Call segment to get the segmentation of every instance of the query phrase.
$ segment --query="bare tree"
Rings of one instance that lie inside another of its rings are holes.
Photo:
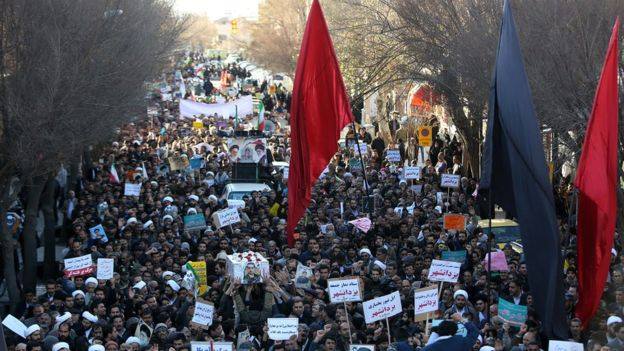
[[[144,112],[144,98],[143,82],[158,74],[177,43],[185,21],[174,16],[169,2],[155,0],[41,1],[24,2],[6,1],[1,3],[3,15],[0,19],[0,79],[1,152],[0,161],[8,171],[0,179],[7,203],[11,203],[15,196],[8,196],[7,185],[12,179],[17,179],[17,185],[30,185],[27,190],[42,193],[41,204],[46,221],[44,236],[45,248],[45,274],[53,275],[55,265],[54,200],[55,176],[61,164],[73,162],[88,146],[109,139],[119,125]],[[14,272],[12,247],[4,247],[5,278],[9,284],[11,302],[18,301],[17,285],[9,280],[10,272]],[[33,230],[25,233],[26,249],[32,250]],[[28,262],[26,274],[32,274],[36,263]],[[36,260],[36,252],[27,252],[24,257]],[[34,290],[33,279],[27,281],[26,290]],[[39,206],[33,193],[31,206]],[[3,237],[10,235],[3,230]],[[0,221],[6,222],[6,215]]]

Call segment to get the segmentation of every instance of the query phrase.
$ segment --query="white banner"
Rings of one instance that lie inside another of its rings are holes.
[[[206,301],[197,298],[195,305],[194,313],[191,322],[198,324],[201,326],[206,328],[211,325],[213,321],[214,309],[214,305]]]
[[[98,258],[97,263],[97,270],[96,275],[97,279],[106,280],[112,279],[113,278],[114,268],[114,259],[110,258]]]
[[[181,118],[194,118],[199,115],[212,116],[215,114],[223,118],[234,117],[237,113],[240,118],[253,114],[253,104],[251,95],[246,95],[232,102],[211,104],[196,102],[190,100],[182,99],[180,101],[180,112]]]
[[[372,300],[366,301],[363,303],[363,307],[365,316],[365,323],[373,323],[380,320],[394,316],[402,312],[402,308],[400,295],[398,291],[384,296],[378,297]]]
[[[416,180],[420,179],[421,167],[415,166],[409,166],[404,168],[404,175],[405,179],[416,179]]]
[[[191,341],[191,351],[233,351],[233,342],[209,342]],[[212,343],[212,348],[211,346]]]
[[[574,342],[564,341],[550,340],[548,350],[553,351],[583,351],[583,344]]]
[[[362,301],[360,286],[358,278],[349,278],[345,279],[328,279],[328,290],[331,303],[352,302]]]
[[[460,184],[460,177],[459,175],[447,174],[442,174],[441,177],[441,182],[440,186],[442,187],[453,188],[459,188]]]
[[[298,328],[299,322],[298,318],[268,318],[268,331],[269,339],[274,340],[288,340],[292,336],[296,336],[298,333]]]
[[[449,282],[454,283],[458,281],[459,274],[461,266],[460,262],[447,261],[439,260],[432,260],[432,262],[429,271],[428,279],[431,281],[436,281]]]
[[[125,183],[124,192],[124,196],[135,196],[139,198],[142,185],[141,183],[135,183],[137,184],[129,183]]]
[[[216,227],[219,228],[240,222],[240,217],[237,208],[227,208],[229,209],[220,210],[213,214],[213,221]]]
[[[414,291],[414,309],[415,317],[430,312],[435,312],[438,308],[438,290],[436,286],[425,288]]]
[[[87,254],[79,257],[64,259],[65,272],[66,276],[70,277],[75,276],[88,274],[94,271],[93,266],[92,258],[91,254]]]

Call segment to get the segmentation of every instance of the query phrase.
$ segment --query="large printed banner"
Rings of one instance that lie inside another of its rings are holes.
[[[180,114],[181,118],[194,118],[199,115],[210,116],[217,114],[219,116],[225,118],[234,117],[237,113],[239,117],[253,114],[253,104],[251,95],[246,95],[232,102],[210,104],[191,101],[192,100],[180,99]]]
[[[267,147],[265,138],[228,138],[228,144],[229,156],[230,162],[245,163],[259,163],[263,164],[267,162],[267,157],[266,153]]]

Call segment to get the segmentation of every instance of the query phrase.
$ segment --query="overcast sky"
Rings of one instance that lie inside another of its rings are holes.
[[[218,19],[224,17],[238,17],[257,18],[258,12],[258,4],[259,0],[176,0],[175,9],[182,13],[188,13],[206,15],[213,19]]]

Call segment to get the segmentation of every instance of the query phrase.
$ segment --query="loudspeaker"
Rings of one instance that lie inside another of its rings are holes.
[[[232,173],[232,177],[234,181],[253,181],[253,182],[257,181],[258,171],[258,165],[255,163],[235,163],[233,167]]]

